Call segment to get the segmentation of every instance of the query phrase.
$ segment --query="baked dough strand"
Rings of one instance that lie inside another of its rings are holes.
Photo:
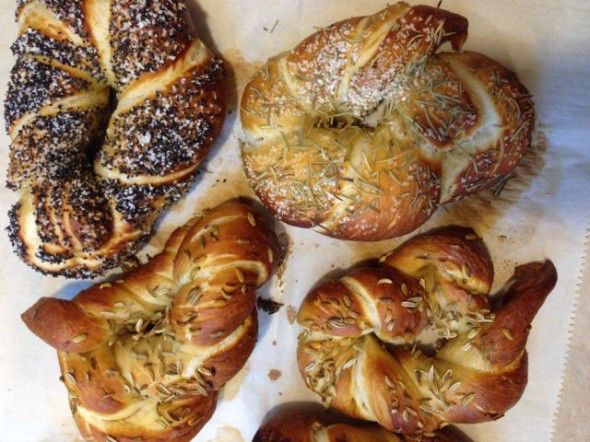
[[[510,176],[531,145],[535,114],[530,95],[514,74],[486,56],[472,52],[436,53],[442,43],[449,42],[458,50],[467,37],[468,19],[441,9],[397,3],[372,16],[353,18],[336,23],[310,36],[295,48],[271,59],[245,88],[241,104],[241,118],[245,136],[242,146],[243,164],[250,183],[263,203],[285,222],[299,227],[312,227],[321,233],[338,238],[356,240],[378,240],[398,236],[412,231],[424,223],[440,205],[490,187]]]
[[[184,1],[91,0],[69,1],[43,0],[19,0],[16,16],[20,28],[19,37],[12,47],[17,60],[11,74],[5,106],[6,123],[11,140],[7,186],[22,193],[20,200],[10,211],[9,235],[15,250],[24,261],[41,272],[69,277],[94,277],[117,265],[137,251],[165,207],[180,198],[192,183],[199,164],[209,150],[221,129],[225,114],[222,65],[203,44],[188,33]]]
[[[81,292],[71,301],[43,298],[23,314],[23,320],[32,331],[57,350],[64,383],[68,391],[73,415],[82,434],[97,441],[190,441],[212,415],[219,389],[241,369],[253,350],[257,334],[255,291],[269,279],[280,258],[278,239],[262,218],[241,203],[226,203],[191,221],[171,234],[163,252],[116,281],[101,283]]]
[[[431,435],[438,429],[450,423],[474,423],[498,419],[520,399],[527,381],[527,355],[525,347],[532,320],[556,283],[557,273],[551,261],[529,263],[518,267],[499,306],[492,306],[489,297],[493,276],[492,262],[483,243],[470,228],[447,227],[414,237],[384,257],[378,267],[353,269],[339,279],[321,283],[308,294],[299,310],[298,321],[306,330],[299,337],[298,360],[300,371],[308,387],[321,396],[325,404],[354,417],[376,422],[389,430],[405,434]],[[426,355],[419,349],[434,338],[438,345]]]

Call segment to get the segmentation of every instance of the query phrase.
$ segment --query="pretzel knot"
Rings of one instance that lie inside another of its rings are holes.
[[[534,121],[534,107],[527,90],[514,75],[498,63],[481,54],[470,52],[435,52],[447,41],[458,51],[467,37],[468,19],[441,9],[397,3],[371,16],[350,18],[327,27],[310,36],[292,50],[272,58],[246,87],[241,104],[241,119],[245,134],[242,150],[245,171],[259,198],[282,220],[295,226],[310,227],[333,237],[358,240],[376,240],[402,235],[422,225],[440,205],[490,187],[509,176],[530,147]]]
[[[135,253],[152,230],[158,216],[167,206],[181,198],[191,185],[201,162],[220,132],[225,116],[223,65],[202,42],[191,35],[186,18],[188,11],[184,0],[18,0],[16,16],[21,31],[12,49],[17,61],[11,72],[5,106],[6,124],[11,140],[7,185],[22,195],[10,212],[9,235],[15,251],[23,261],[44,273],[77,278],[95,277],[116,266]]]
[[[251,442],[394,442],[474,442],[454,427],[449,427],[437,432],[435,436],[427,438],[419,435],[415,436],[405,436],[390,432],[376,425],[357,425],[348,422],[344,423],[338,420],[328,419],[322,414],[314,415],[308,412],[287,409],[276,412],[267,422],[263,423]]]
[[[303,302],[297,320],[306,329],[299,337],[298,360],[300,371],[308,387],[322,397],[324,403],[352,416],[378,422],[385,428],[401,433],[431,435],[435,430],[451,423],[467,423],[487,421],[501,417],[522,395],[527,379],[527,358],[525,348],[531,321],[556,283],[557,273],[551,261],[530,263],[516,268],[512,283],[498,309],[490,306],[489,292],[493,281],[493,265],[487,250],[481,239],[470,228],[446,227],[413,238],[382,258],[378,267],[353,269],[339,279],[325,282],[311,290]],[[433,336],[436,343],[425,356],[417,347],[424,349]]]
[[[169,239],[163,252],[115,282],[96,285],[82,292],[72,301],[43,298],[23,315],[23,320],[32,331],[58,350],[63,380],[68,390],[73,414],[82,433],[99,441],[164,440],[189,441],[213,414],[218,390],[243,366],[253,349],[257,334],[257,317],[255,307],[255,290],[269,279],[279,257],[280,250],[277,239],[262,219],[241,203],[227,203],[176,230]]]

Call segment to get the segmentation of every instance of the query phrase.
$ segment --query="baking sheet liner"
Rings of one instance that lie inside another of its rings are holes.
[[[563,373],[584,248],[583,240],[590,216],[589,82],[586,75],[589,70],[590,12],[584,1],[461,1],[445,1],[442,7],[470,18],[470,35],[465,48],[480,51],[513,69],[534,94],[540,121],[534,149],[519,169],[519,176],[510,182],[498,198],[488,193],[441,209],[420,231],[451,223],[472,226],[487,242],[496,266],[496,289],[510,277],[514,265],[551,257],[559,272],[559,283],[536,318],[529,340],[529,384],[521,401],[498,422],[462,427],[475,441],[549,441]],[[350,16],[371,14],[386,6],[383,0],[202,0],[189,2],[200,36],[229,62],[230,82],[236,90],[229,94],[232,110],[217,146],[209,157],[191,193],[164,215],[143,255],[157,253],[173,229],[187,221],[194,213],[235,196],[253,196],[242,173],[239,155],[240,126],[234,111],[242,88],[261,63],[269,57],[290,48],[319,27]],[[294,322],[296,310],[307,291],[325,274],[390,250],[404,238],[374,243],[354,243],[330,239],[310,231],[281,226],[290,243],[285,269],[260,292],[285,305],[272,317],[261,311],[259,343],[246,366],[225,388],[215,414],[195,440],[202,441],[249,442],[265,415],[275,406],[294,401],[317,401],[317,397],[306,389],[296,369],[295,352],[298,327]],[[6,234],[0,235],[1,264],[0,269],[0,339],[4,355],[0,367],[0,441],[52,442],[57,441],[81,441],[69,412],[65,389],[58,380],[59,372],[55,352],[27,330],[18,316],[41,296],[71,297],[91,283],[43,277],[21,263],[11,251]],[[0,84],[3,97],[13,60],[9,48],[16,34],[13,2],[2,2],[0,9]],[[18,196],[6,189],[0,189],[0,224],[7,225],[6,211]],[[6,170],[8,138],[2,133],[1,180]]]

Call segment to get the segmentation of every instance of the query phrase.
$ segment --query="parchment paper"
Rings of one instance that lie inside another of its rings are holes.
[[[496,263],[496,287],[508,279],[515,264],[550,257],[558,267],[559,283],[536,318],[529,341],[529,384],[521,401],[502,419],[494,423],[465,426],[464,430],[477,441],[550,441],[564,366],[570,325],[575,306],[577,282],[580,276],[585,233],[590,215],[590,98],[590,8],[585,0],[554,1],[546,0],[445,0],[443,6],[470,19],[470,35],[466,48],[486,53],[514,70],[534,94],[541,123],[534,151],[519,170],[520,176],[508,185],[499,198],[483,195],[441,210],[421,230],[448,223],[471,225],[484,237]],[[261,312],[259,343],[245,368],[227,386],[213,418],[195,439],[199,441],[248,442],[265,416],[274,406],[293,401],[318,401],[306,389],[295,367],[295,350],[298,327],[292,323],[296,309],[309,288],[326,273],[390,250],[403,239],[373,243],[353,243],[333,240],[305,230],[286,228],[291,245],[284,271],[263,290],[264,295],[286,304],[273,317]],[[40,296],[71,297],[91,283],[44,277],[25,266],[12,253],[5,233],[0,235],[0,302],[0,340],[2,360],[0,364],[0,441],[38,442],[81,441],[68,409],[65,389],[58,380],[58,367],[54,351],[26,330],[18,316]],[[201,0],[190,0],[201,37],[225,57],[233,71],[234,84],[241,89],[259,62],[290,48],[313,31],[315,26],[324,26],[349,16],[373,13],[385,6],[385,0]],[[252,196],[242,172],[238,154],[239,124],[234,110],[228,119],[222,138],[203,168],[203,173],[189,195],[165,215],[144,254],[157,252],[174,228],[188,220],[194,212],[239,195]],[[12,0],[0,4],[0,92],[5,96],[6,84],[13,61],[8,48],[16,36]],[[0,224],[7,225],[6,212],[18,195],[2,188],[0,192]],[[2,130],[0,165],[2,183],[6,169],[8,139]],[[239,94],[233,94],[233,107]]]

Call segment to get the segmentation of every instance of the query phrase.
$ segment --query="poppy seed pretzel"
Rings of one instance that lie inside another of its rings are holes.
[[[189,34],[185,1],[161,0],[19,0],[16,15],[20,35],[12,47],[17,60],[11,74],[5,105],[6,126],[11,139],[10,162],[7,177],[7,187],[21,192],[21,199],[10,212],[9,234],[15,250],[24,261],[41,272],[69,277],[94,277],[117,265],[134,253],[151,230],[157,217],[167,205],[179,199],[192,183],[199,164],[220,132],[224,118],[223,67],[204,44]]]
[[[254,437],[252,442],[472,442],[469,438],[454,428],[449,427],[437,432],[434,436],[429,438],[418,436],[406,436],[393,433],[376,425],[356,425],[349,423],[333,422],[325,421],[319,416],[301,412],[297,413],[285,412],[273,417],[263,424]]]
[[[269,279],[280,256],[278,240],[262,219],[241,203],[225,203],[173,232],[163,252],[115,282],[98,284],[82,292],[71,301],[43,298],[23,314],[23,320],[33,332],[58,351],[63,380],[68,390],[73,414],[81,433],[86,437],[102,442],[159,441],[190,441],[214,412],[218,390],[240,370],[253,350],[257,334],[257,316],[255,308],[255,290]]]
[[[493,60],[474,52],[436,53],[441,44],[451,42],[458,51],[467,37],[468,19],[441,9],[397,3],[371,16],[351,18],[334,24],[310,36],[292,50],[271,59],[246,87],[241,101],[241,118],[245,136],[242,151],[244,167],[252,186],[263,203],[285,222],[299,227],[312,227],[321,233],[338,238],[357,240],[379,240],[408,233],[423,224],[440,205],[490,187],[508,178],[530,147],[535,115],[530,95],[515,75]]]
[[[530,263],[516,268],[512,283],[499,307],[491,309],[488,297],[493,277],[492,264],[484,244],[470,228],[446,227],[412,238],[382,259],[379,267],[352,270],[338,280],[321,283],[306,296],[298,315],[298,322],[306,329],[299,337],[298,366],[308,387],[321,396],[325,404],[354,417],[375,421],[389,430],[406,434],[432,435],[435,430],[451,423],[473,423],[497,419],[516,403],[523,393],[527,379],[527,358],[525,347],[531,321],[556,283],[556,271],[551,261]],[[429,329],[437,330],[440,346],[433,356],[427,356],[415,348]]]

